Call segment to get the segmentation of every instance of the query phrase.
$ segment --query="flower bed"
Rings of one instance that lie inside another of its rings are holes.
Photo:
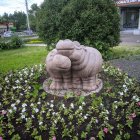
[[[38,140],[78,140],[101,139],[111,140],[116,139],[114,140],[127,139],[136,140],[140,139],[140,86],[137,82],[130,78],[125,74],[111,66],[106,63],[103,67],[103,71],[101,75],[104,85],[102,90],[98,94],[93,93],[92,95],[86,97],[80,96],[74,96],[73,93],[68,91],[67,95],[64,98],[51,95],[48,93],[44,92],[42,85],[44,81],[48,76],[45,71],[42,65],[31,67],[33,68],[25,68],[19,71],[9,73],[5,76],[1,75],[0,78],[0,137],[7,140],[20,140],[18,139],[27,140],[33,139]]]

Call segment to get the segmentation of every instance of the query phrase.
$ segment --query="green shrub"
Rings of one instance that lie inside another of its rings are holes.
[[[14,36],[9,40],[4,39],[0,41],[0,50],[6,50],[11,49],[15,49],[19,48],[23,46],[23,43],[21,39],[17,36]]]
[[[14,49],[19,48],[23,46],[23,43],[21,39],[17,36],[13,36],[11,39],[11,43],[10,41],[11,45],[12,46],[10,47]]]
[[[60,39],[67,39],[76,40],[85,45],[88,45],[95,48],[99,49],[106,58],[108,53],[109,48],[118,45],[119,41],[119,13],[116,6],[114,1],[112,0],[87,0],[89,1],[81,0],[45,0],[40,9],[37,15],[38,16],[37,29],[40,37],[42,38],[49,44],[57,42]]]

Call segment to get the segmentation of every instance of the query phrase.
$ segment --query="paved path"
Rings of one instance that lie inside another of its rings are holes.
[[[113,60],[110,61],[112,65],[118,68],[127,73],[128,73],[129,76],[132,77],[136,78],[140,83],[140,55],[138,56],[132,56],[128,58],[117,59]]]
[[[120,37],[121,43],[118,45],[124,46],[122,45],[127,46],[140,46],[140,35],[133,35],[131,32],[129,33],[130,32],[126,33],[121,32]]]

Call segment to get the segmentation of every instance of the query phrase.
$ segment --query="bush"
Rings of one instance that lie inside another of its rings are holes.
[[[23,43],[21,39],[17,36],[13,36],[10,40],[6,40],[6,39],[1,40],[0,45],[0,50],[6,50],[11,49],[15,49],[19,48],[23,46]]]
[[[21,39],[17,36],[13,36],[11,40],[11,48],[15,49],[18,48],[22,47],[23,45],[23,43]]]
[[[87,0],[89,1],[81,0],[45,0],[45,1],[42,5],[37,15],[38,16],[37,29],[40,37],[44,39],[47,43],[48,44],[54,43],[60,39],[65,39],[67,38],[72,40],[76,40],[83,44],[95,47],[96,48],[103,53],[105,57],[110,47],[112,47],[118,45],[119,41],[119,13],[116,6],[114,1],[112,0]]]

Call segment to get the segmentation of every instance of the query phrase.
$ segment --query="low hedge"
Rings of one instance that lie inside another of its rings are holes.
[[[0,41],[0,50],[4,50],[15,49],[19,48],[23,46],[23,42],[18,36],[14,36],[9,40],[4,39]]]

